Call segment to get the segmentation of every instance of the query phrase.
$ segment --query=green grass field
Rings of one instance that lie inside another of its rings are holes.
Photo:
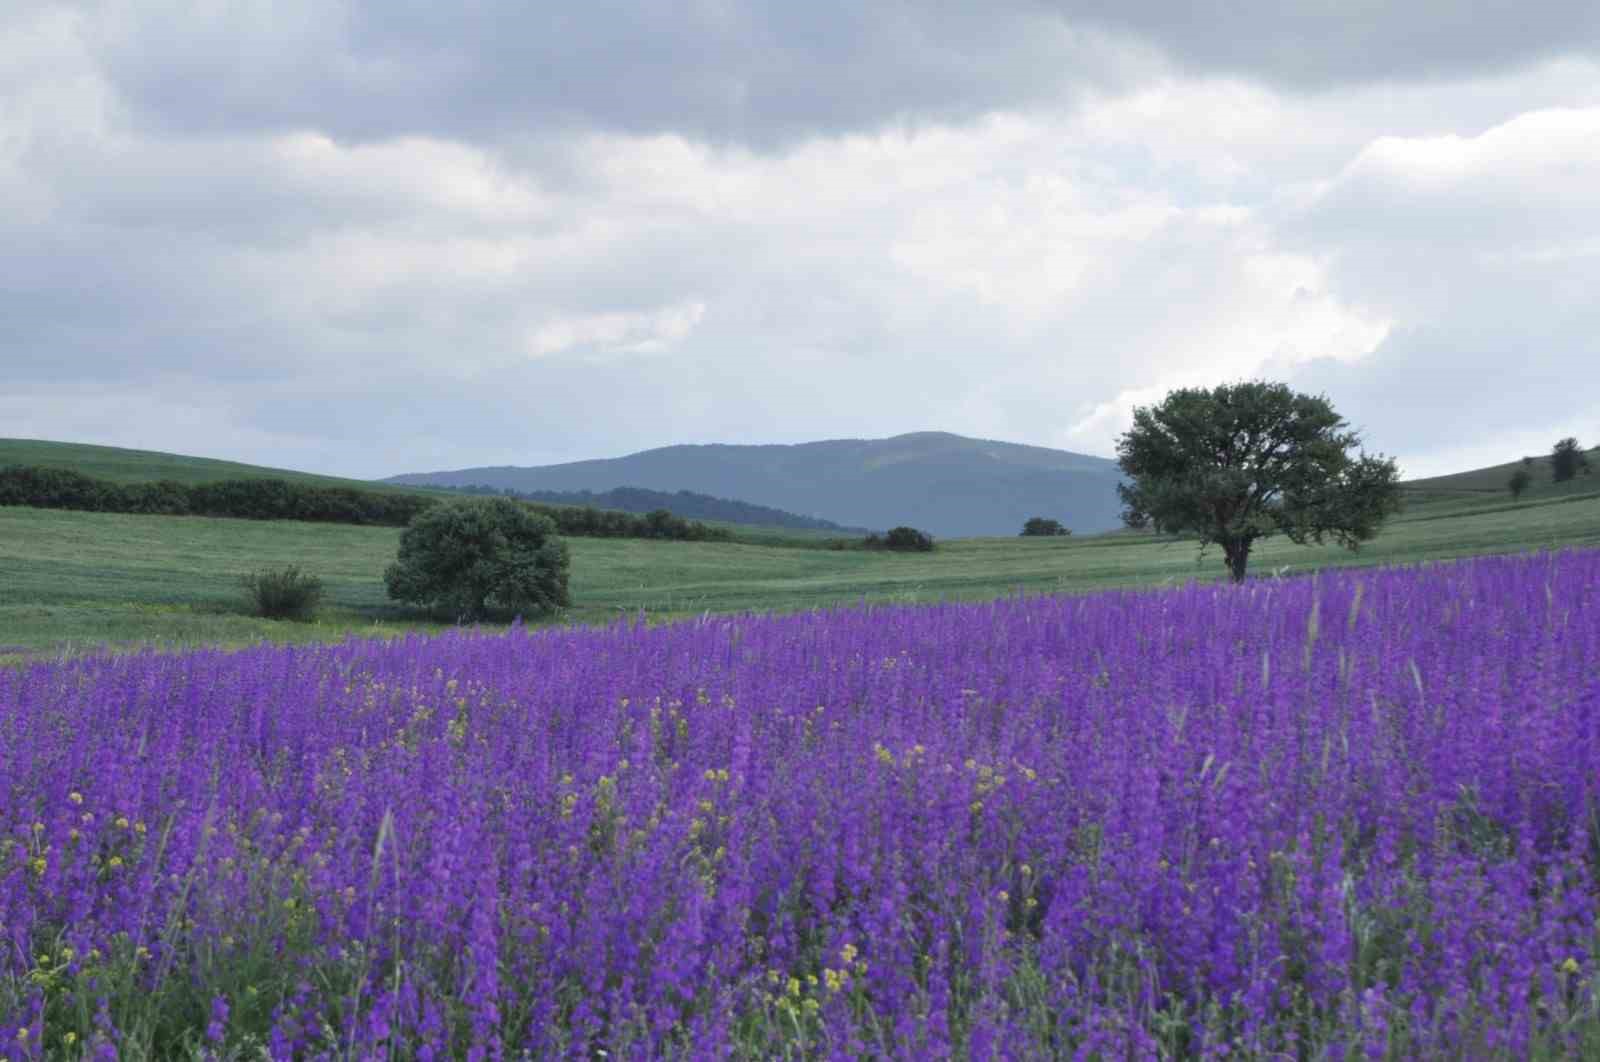
[[[386,602],[380,574],[396,553],[399,529],[320,524],[88,513],[0,507],[0,659],[113,644],[244,644],[260,640],[312,640],[440,627],[440,623]],[[1014,592],[1069,592],[1222,577],[1221,555],[1214,550],[1199,560],[1194,543],[1126,533],[1058,539],[999,538],[945,541],[930,555],[792,548],[773,544],[571,539],[573,608],[554,622],[596,623],[639,613],[662,619],[712,611],[787,610],[848,603],[983,598]],[[1537,484],[1515,505],[1504,491],[1466,493],[1414,503],[1358,554],[1329,547],[1301,548],[1279,538],[1260,543],[1252,557],[1252,573],[1299,572],[1331,565],[1405,563],[1498,552],[1600,544],[1600,484],[1588,476],[1568,485]],[[324,579],[328,595],[317,623],[270,623],[248,614],[238,578],[251,570],[294,562]]]

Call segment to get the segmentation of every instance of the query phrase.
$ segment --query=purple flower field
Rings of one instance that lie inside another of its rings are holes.
[[[1221,586],[618,627],[84,659],[0,672],[0,1053],[30,1057],[729,1057],[1596,1057],[1600,1048],[1600,552],[1573,552]]]

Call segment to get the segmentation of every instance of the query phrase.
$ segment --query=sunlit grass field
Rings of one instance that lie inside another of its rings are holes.
[[[320,524],[91,513],[0,507],[0,659],[109,643],[220,644],[335,639],[350,633],[385,634],[443,624],[387,602],[380,576],[397,551],[399,529]],[[572,539],[572,608],[545,622],[592,623],[639,612],[657,618],[732,611],[786,611],[861,600],[893,602],[982,599],[1018,592],[1074,592],[1114,586],[1171,584],[1222,577],[1220,553],[1198,556],[1194,542],[1118,533],[1057,539],[998,538],[943,541],[932,554],[896,554],[752,544]],[[1259,544],[1250,562],[1254,576],[1331,566],[1405,563],[1482,554],[1600,544],[1600,488],[1587,478],[1568,485],[1537,484],[1520,503],[1490,491],[1414,502],[1358,553],[1273,539]],[[318,620],[310,624],[271,622],[249,615],[238,580],[245,572],[296,563],[325,580],[328,595]]]

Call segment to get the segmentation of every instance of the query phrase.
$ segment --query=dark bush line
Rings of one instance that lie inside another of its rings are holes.
[[[169,480],[127,484],[98,479],[72,470],[16,465],[0,466],[0,504],[100,512],[275,519],[385,526],[407,526],[416,515],[440,503],[442,499],[419,495],[311,485],[270,478],[236,479],[189,485]],[[530,509],[553,520],[560,535],[705,541],[733,539],[731,531],[684,519],[664,510],[639,515],[593,509],[530,505]]]
[[[623,511],[642,515],[662,508],[686,519],[808,530],[863,531],[868,529],[847,527],[826,519],[804,516],[776,508],[684,490],[671,492],[638,487],[623,486],[600,492],[589,491],[523,490],[475,484],[462,486],[440,486],[436,489],[477,496],[500,496],[546,505]]]
[[[561,534],[582,537],[666,539],[690,541],[732,541],[735,535],[728,529],[710,527],[698,521],[687,520],[662,508],[642,515],[585,507],[579,508],[538,505],[524,502],[528,509],[552,518]]]
[[[363,491],[355,488],[315,486],[268,478],[227,480],[198,484],[185,484],[169,480],[127,484],[98,479],[71,470],[13,465],[0,468],[0,504],[89,511],[165,515],[189,515],[403,526],[416,514],[436,503],[436,499],[420,496]]]

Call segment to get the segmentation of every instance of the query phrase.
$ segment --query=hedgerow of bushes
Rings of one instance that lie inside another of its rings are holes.
[[[0,504],[99,512],[275,519],[388,526],[408,526],[414,517],[440,503],[441,499],[421,495],[312,485],[271,478],[249,478],[190,484],[167,480],[125,484],[99,479],[71,470],[18,465],[0,466]],[[732,532],[682,518],[664,509],[642,515],[585,508],[527,505],[531,511],[551,518],[560,534],[573,536],[662,539],[697,541],[731,540]]]

